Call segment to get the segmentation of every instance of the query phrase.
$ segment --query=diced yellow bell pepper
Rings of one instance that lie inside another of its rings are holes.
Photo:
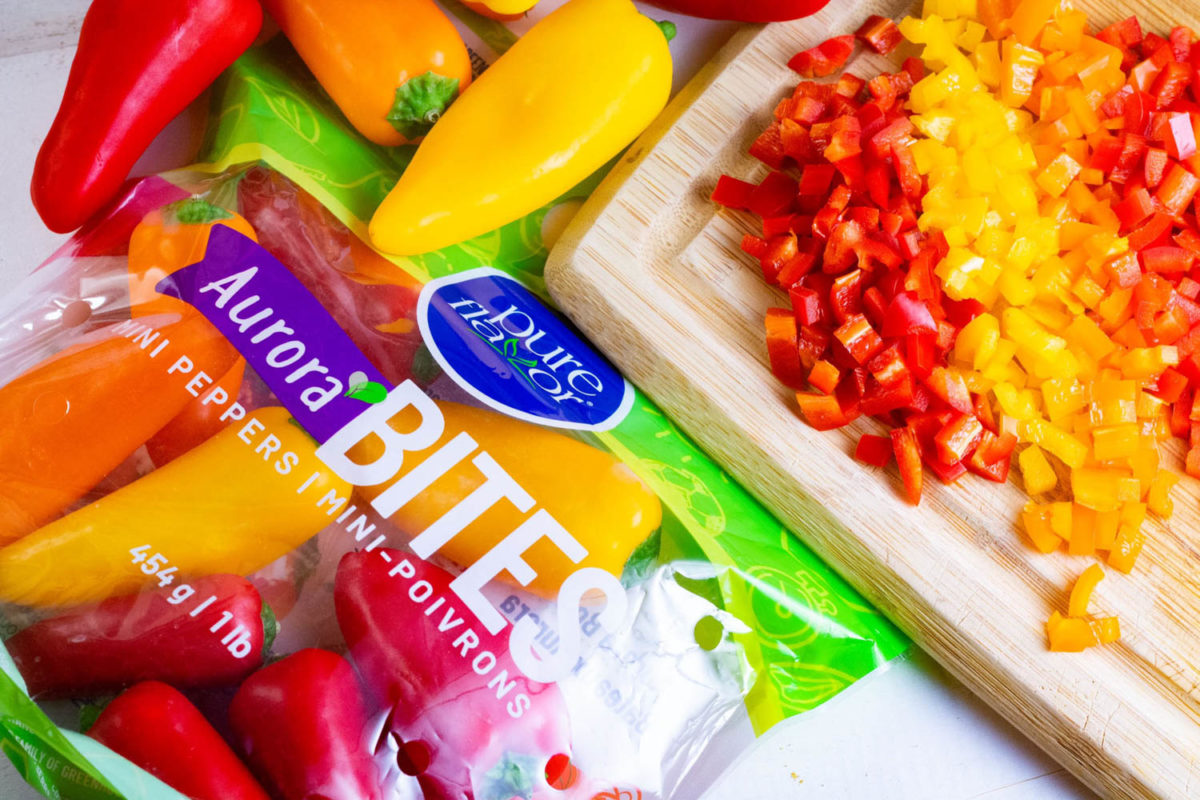
[[[1031,445],[1020,452],[1018,456],[1018,464],[1024,479],[1026,492],[1031,495],[1043,494],[1054,489],[1057,484],[1057,475],[1045,455],[1037,445]]]

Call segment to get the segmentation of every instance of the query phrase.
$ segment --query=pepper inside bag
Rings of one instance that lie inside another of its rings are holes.
[[[0,744],[34,786],[67,797],[340,799],[693,797],[704,785],[692,768],[720,730],[725,733],[706,774],[780,719],[819,704],[903,650],[904,639],[715,466],[538,296],[549,207],[465,244],[394,264],[363,243],[364,218],[406,162],[363,141],[279,53],[252,49],[219,85],[213,103],[240,113],[215,115],[206,170],[143,179],[104,218],[82,230],[19,288],[0,313],[0,414],[11,423],[0,434],[0,619],[11,664],[0,656]]]

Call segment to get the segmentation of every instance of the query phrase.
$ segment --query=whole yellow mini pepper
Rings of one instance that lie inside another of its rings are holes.
[[[572,0],[539,22],[479,77],[428,134],[396,186],[381,204],[370,223],[370,239],[381,251],[402,256],[435,250],[484,233],[526,215],[559,196],[598,169],[634,139],[662,109],[670,93],[672,69],[667,39],[654,21],[641,15],[629,0]]]
[[[611,454],[550,429],[481,409],[444,401],[437,402],[446,423],[441,440],[425,450],[404,454],[406,475],[458,434],[466,432],[542,507],[587,550],[587,556],[576,565],[549,540],[537,540],[522,556],[538,575],[526,588],[540,595],[553,596],[571,573],[583,567],[599,567],[619,577],[631,553],[661,524],[662,510],[657,496],[629,468]],[[422,533],[485,483],[485,476],[470,458],[465,458],[398,510],[390,519],[409,537]],[[508,501],[493,503],[437,552],[461,566],[471,565],[530,516]],[[357,462],[368,463],[380,456],[379,437],[368,437],[350,453]],[[395,481],[358,489],[369,500],[373,500]]]
[[[34,606],[58,606],[98,601],[176,579],[221,573],[245,575],[257,570],[303,543],[330,523],[329,504],[320,502],[328,492],[347,497],[351,487],[322,466],[315,455],[316,443],[291,421],[286,408],[270,407],[259,410],[166,465],[96,501],[41,528],[0,551],[0,600]],[[305,483],[315,471],[320,477]]]

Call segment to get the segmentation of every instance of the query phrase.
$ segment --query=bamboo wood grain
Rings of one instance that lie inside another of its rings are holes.
[[[780,293],[764,285],[757,265],[737,248],[742,233],[755,231],[748,216],[716,210],[707,198],[721,172],[758,180],[766,169],[744,154],[778,101],[798,79],[784,65],[790,55],[831,35],[853,31],[870,12],[898,17],[909,9],[905,1],[834,2],[818,15],[800,22],[744,29],[701,72],[630,151],[572,222],[551,255],[545,278],[555,300],[626,374],[810,545],[962,681],[1095,791],[1112,798],[1200,797],[1200,514],[1200,485],[1186,477],[1176,491],[1176,515],[1166,524],[1148,523],[1148,541],[1133,576],[1108,570],[1093,599],[1093,613],[1121,616],[1122,641],[1079,654],[1049,653],[1043,623],[1054,608],[1065,612],[1069,583],[1094,559],[1033,552],[1014,522],[1026,498],[1014,482],[999,486],[968,475],[955,486],[941,486],[926,472],[927,495],[917,509],[904,502],[897,471],[868,468],[850,458],[859,434],[883,428],[866,419],[845,430],[817,433],[798,418],[793,397],[769,375],[762,332],[765,308],[786,302]],[[1198,22],[1182,1],[1125,5],[1093,1],[1080,4],[1099,25],[1137,12],[1148,31]],[[869,54],[850,64],[850,71],[867,76],[890,65]],[[1181,464],[1178,442],[1165,456],[1169,465]]]

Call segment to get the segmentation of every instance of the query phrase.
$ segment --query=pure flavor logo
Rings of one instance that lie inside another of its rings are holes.
[[[482,268],[432,281],[424,287],[418,306],[418,321],[426,344],[442,368],[475,398],[510,416],[555,427],[602,431],[616,426],[632,407],[633,390],[620,374],[519,282],[494,268]]]

